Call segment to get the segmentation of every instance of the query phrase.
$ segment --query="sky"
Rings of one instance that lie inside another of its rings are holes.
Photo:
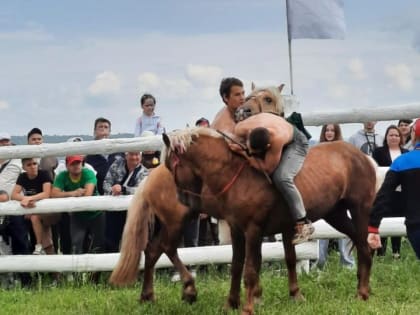
[[[258,85],[276,85],[286,83],[284,94],[290,94],[290,89],[285,0],[174,0],[147,1],[143,0],[100,1],[4,0],[0,14],[0,130],[15,135],[23,135],[36,126],[49,135],[92,134],[94,120],[101,116],[112,120],[112,133],[134,132],[135,118],[141,114],[139,99],[143,93],[152,93],[157,99],[156,114],[160,115],[167,130],[182,128],[203,116],[212,120],[218,110],[224,106],[217,91],[222,78],[232,76],[240,78],[245,84],[246,93],[250,92],[252,80]],[[420,101],[420,23],[420,2],[416,0],[344,0],[344,11],[346,23],[346,38],[342,40],[321,40],[301,39],[292,41],[294,80],[294,92],[300,103],[300,113],[326,110],[389,106]],[[343,126],[345,138],[362,126],[355,124]],[[387,123],[378,123],[378,130],[384,133]],[[319,128],[310,128],[315,138],[319,137]]]

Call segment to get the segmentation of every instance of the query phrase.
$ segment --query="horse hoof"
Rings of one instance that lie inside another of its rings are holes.
[[[306,300],[304,296],[299,292],[298,292],[295,294],[290,296],[290,299],[295,302],[305,302]]]
[[[367,293],[363,293],[359,292],[357,295],[357,299],[361,300],[366,301],[369,299],[369,294]]]
[[[245,307],[245,309],[244,307],[241,313],[241,315],[253,315],[254,313],[253,309]]]
[[[142,293],[139,300],[140,303],[150,302],[154,302],[155,300],[154,293]]]
[[[224,311],[227,312],[233,309],[238,309],[240,305],[240,298],[233,298],[229,297],[226,302],[223,308]]]
[[[197,292],[194,286],[189,286],[185,288],[182,295],[182,300],[190,304],[191,304],[197,301]]]

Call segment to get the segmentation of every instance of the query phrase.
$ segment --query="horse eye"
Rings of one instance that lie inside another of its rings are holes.
[[[272,102],[272,98],[268,97],[266,97],[264,98],[265,102],[270,103]]]

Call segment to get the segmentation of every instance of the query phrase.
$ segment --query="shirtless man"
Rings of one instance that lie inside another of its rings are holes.
[[[231,77],[223,79],[220,85],[219,92],[222,99],[226,106],[219,111],[211,124],[211,128],[220,130],[224,132],[233,132],[236,124],[234,117],[235,112],[237,108],[244,104],[245,100],[245,94],[242,81],[236,78]]]
[[[245,156],[253,167],[269,174],[274,183],[275,187],[282,193],[289,207],[296,222],[295,228],[296,232],[292,242],[294,244],[299,244],[308,240],[310,236],[314,231],[311,223],[306,217],[306,212],[304,207],[302,198],[294,183],[294,178],[301,168],[308,150],[308,140],[304,134],[291,124],[281,117],[270,113],[260,113],[238,123],[234,128],[234,135],[246,141],[247,152],[239,145],[234,143],[230,144],[231,149]]]

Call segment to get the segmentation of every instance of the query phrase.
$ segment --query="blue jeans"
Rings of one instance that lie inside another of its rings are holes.
[[[420,227],[413,228],[407,227],[407,236],[409,241],[418,259],[420,259]]]
[[[272,175],[273,182],[276,188],[283,196],[290,209],[292,215],[295,221],[298,221],[306,217],[306,213],[301,195],[294,183],[294,179],[300,170],[304,162],[304,160],[308,151],[308,141],[305,135],[294,127],[294,134],[292,142],[283,149],[282,156],[279,164]]]
[[[355,262],[353,256],[349,252],[352,245],[351,240],[347,238],[339,238],[338,241],[338,246],[340,254],[340,261],[342,266],[349,267],[353,267]],[[320,268],[323,268],[327,260],[328,255],[328,251],[329,239],[319,239],[319,257],[316,265]]]

